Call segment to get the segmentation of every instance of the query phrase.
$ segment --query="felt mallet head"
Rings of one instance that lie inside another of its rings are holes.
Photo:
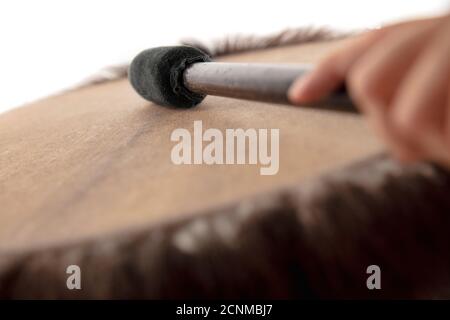
[[[189,108],[198,104],[204,99],[205,95],[190,91],[184,86],[183,79],[183,74],[186,68],[190,65],[197,62],[206,62],[210,61],[209,56],[200,50],[189,46],[170,46],[166,47],[159,47],[146,50],[137,55],[133,60],[129,69],[129,80],[134,89],[145,99],[160,105],[169,106],[180,108]]]

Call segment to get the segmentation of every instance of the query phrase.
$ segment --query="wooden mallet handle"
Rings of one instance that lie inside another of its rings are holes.
[[[191,91],[199,94],[219,96],[251,100],[284,104],[291,104],[287,96],[288,89],[296,79],[311,70],[313,66],[305,65],[238,63],[212,62],[201,62],[190,65],[184,72],[183,79],[185,87]],[[329,96],[324,100],[304,105],[306,107],[333,109],[344,111],[355,112],[356,109],[346,92],[345,88],[342,89]]]

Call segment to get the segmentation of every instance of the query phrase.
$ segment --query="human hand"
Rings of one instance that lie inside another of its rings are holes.
[[[289,90],[289,98],[293,103],[298,104],[314,101],[326,96],[346,82],[349,93],[359,108],[367,117],[370,124],[384,141],[395,157],[404,162],[423,160],[432,160],[450,167],[450,15],[440,17],[401,23],[363,34],[349,40],[339,49],[333,52],[320,62],[312,72],[296,81]]]

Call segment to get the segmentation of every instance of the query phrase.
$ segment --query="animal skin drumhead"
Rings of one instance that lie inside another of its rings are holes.
[[[388,157],[360,114],[208,96],[196,107],[182,110],[157,105],[141,98],[123,76],[113,80],[93,83],[40,100],[0,115],[0,298],[232,298],[416,298],[449,297],[450,269],[449,247],[450,241],[450,174],[429,162],[405,166]],[[314,63],[344,40],[307,43],[230,53],[216,57],[220,62]],[[67,267],[81,267],[83,290],[67,290]],[[375,266],[383,266],[382,290],[367,290],[367,276]],[[233,143],[234,135],[246,137],[243,144]]]

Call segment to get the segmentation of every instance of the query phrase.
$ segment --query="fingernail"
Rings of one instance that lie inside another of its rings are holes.
[[[288,96],[291,101],[297,102],[301,102],[304,97],[305,93],[307,89],[307,79],[303,78],[302,79],[296,80],[293,85],[289,88],[288,92]]]

